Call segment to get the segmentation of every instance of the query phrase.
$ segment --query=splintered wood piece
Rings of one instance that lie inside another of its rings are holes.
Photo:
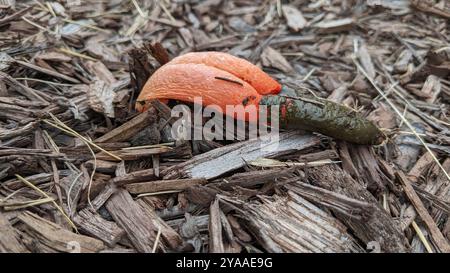
[[[114,118],[115,116],[114,107],[113,103],[116,93],[113,89],[110,84],[102,80],[96,80],[90,84],[88,90],[87,94],[88,98],[88,102],[91,109],[99,113],[106,115],[107,117]]]
[[[374,209],[373,216],[366,220],[359,220],[350,218],[346,215],[336,212],[336,217],[349,227],[360,240],[367,244],[370,242],[378,242],[382,252],[405,252],[408,250],[407,245],[407,240],[397,224],[393,220],[378,204],[378,202],[374,197],[363,185],[363,183],[356,181],[348,174],[336,165],[325,165],[320,167],[315,167],[308,170],[308,178],[312,184],[333,192],[341,194],[351,198],[374,204]]]
[[[155,209],[142,199],[139,199],[137,202],[141,207],[149,216],[153,220],[153,224],[159,229],[161,229],[161,236],[163,240],[163,243],[173,250],[177,250],[183,243],[183,240],[179,234],[167,223],[160,217],[156,214]]]
[[[114,151],[114,155],[115,155],[126,161],[135,160],[143,158],[152,156],[153,155],[163,154],[168,152],[172,150],[172,147],[162,146],[160,147],[140,149],[130,149],[124,150],[126,149],[118,150]],[[105,160],[118,161],[115,158],[103,152],[99,152],[101,153],[96,154],[97,159],[101,160]]]
[[[297,131],[280,132],[278,141],[265,141],[260,138],[236,143],[215,149],[205,153],[195,156],[189,160],[169,168],[161,172],[164,179],[174,179],[182,177],[211,179],[219,176],[227,172],[240,168],[249,162],[262,157],[272,157],[290,152],[302,150],[311,147],[320,143],[320,138],[309,134],[303,135]]]
[[[206,184],[208,180],[204,179],[177,179],[173,180],[161,180],[144,182],[129,184],[124,187],[132,194],[152,193],[173,190],[183,190],[187,188],[192,186]]]
[[[12,77],[7,74],[0,71],[0,80],[3,80],[15,90],[19,93],[26,97],[30,100],[32,101],[37,100],[47,105],[48,105],[48,102],[43,98],[41,96],[37,94],[35,90],[27,86],[22,84],[18,81]]]
[[[119,189],[106,203],[106,207],[109,212],[117,224],[124,229],[130,241],[138,252],[151,253],[155,242],[158,229],[149,215],[135,202],[127,191],[123,189]]]
[[[303,29],[307,24],[307,22],[300,11],[296,8],[290,5],[282,5],[282,9],[284,16],[287,20],[287,24],[290,28],[296,32]]]
[[[431,216],[430,215],[414,189],[408,179],[403,172],[399,171],[396,174],[403,187],[404,191],[408,198],[414,206],[418,214],[424,222],[427,227],[434,242],[438,248],[440,252],[446,253],[450,253],[450,245],[441,232]]]
[[[118,186],[121,186],[133,183],[147,181],[157,179],[157,178],[154,173],[154,169],[146,169],[144,170],[137,171],[135,172],[131,172],[121,176],[114,177],[110,182]],[[162,169],[161,167],[160,170]]]
[[[89,207],[80,211],[73,219],[74,223],[78,226],[80,230],[88,234],[101,240],[106,243],[109,247],[113,247],[121,238],[126,232],[121,228],[114,222],[107,221],[103,218],[97,213],[92,212],[92,211]]]
[[[294,178],[298,182],[294,183],[291,183],[285,186],[288,189],[298,194],[309,201],[323,206],[346,215],[350,218],[360,219],[358,220],[368,219],[372,216],[375,209],[373,204],[372,204],[354,199],[341,194],[336,193],[298,181],[298,180],[298,178]]]
[[[237,186],[245,188],[251,188],[263,184],[274,181],[280,178],[293,176],[294,172],[299,168],[296,167],[290,167],[292,168],[280,169],[276,169],[262,170],[252,171],[234,174],[234,175],[225,179],[226,181],[215,183],[213,185],[218,188],[225,190],[229,190]]]
[[[87,167],[92,169],[95,165],[96,167],[96,171],[104,173],[114,173],[117,167],[117,162],[114,162],[97,159],[96,161],[92,160],[90,160],[86,161],[86,167]]]
[[[441,92],[442,86],[440,80],[440,78],[434,75],[429,75],[424,83],[422,88],[420,92],[424,95],[425,95],[426,102],[433,104],[436,100]]]
[[[153,100],[149,103],[156,109],[160,115],[162,117],[168,121],[169,123],[173,124],[174,120],[171,119],[171,108],[169,107],[165,104],[158,100]]]
[[[427,1],[414,0],[410,1],[412,7],[420,11],[424,12],[443,17],[443,18],[450,19],[450,10],[446,10],[435,7],[433,7],[431,3],[428,1]]]
[[[224,253],[224,248],[222,235],[221,212],[219,205],[219,200],[217,199],[211,203],[210,209],[209,226],[208,224],[209,234],[209,253]]]
[[[349,30],[353,27],[354,21],[352,18],[343,18],[345,19],[340,19],[328,21],[322,21],[314,25],[319,29],[320,32],[325,33],[331,33],[345,31]]]
[[[385,192],[386,188],[384,184],[386,183],[381,177],[381,171],[375,154],[372,147],[368,146],[360,145],[349,145],[351,153],[352,160],[355,164],[358,176],[367,185],[367,189],[373,192]]]
[[[41,244],[50,249],[57,252],[68,252],[79,251],[83,253],[87,252],[94,253],[104,249],[105,247],[103,242],[99,240],[86,236],[74,233],[64,229],[60,226],[54,223],[44,219],[30,212],[26,211],[17,217],[25,226],[25,231],[23,231],[34,239],[36,244]]]
[[[2,128],[0,128],[0,141],[3,140],[18,136],[25,135],[26,135],[31,132],[37,127],[38,123],[39,122],[31,122],[22,127],[16,128],[18,129],[5,130]]]
[[[220,195],[221,202],[237,207],[236,211],[239,218],[253,235],[261,246],[267,251],[277,253],[305,252],[309,253],[332,252],[362,252],[364,251],[357,241],[351,234],[347,232],[347,228],[338,220],[329,213],[323,210],[291,191],[288,191],[288,196],[283,196],[275,195],[269,198],[261,196],[261,202],[244,202],[235,198],[230,198]]]
[[[23,61],[17,60],[15,60],[15,62],[21,65],[26,67],[37,71],[48,75],[62,79],[72,83],[80,83],[80,81],[76,79],[65,75],[55,71],[45,68],[29,63]]]
[[[97,211],[101,207],[105,204],[108,199],[115,193],[117,189],[113,184],[109,183],[101,190],[91,203],[93,209]]]
[[[116,128],[95,140],[96,143],[107,142],[120,142],[128,140],[135,135],[140,131],[154,122],[156,117],[155,111],[149,108],[149,110],[138,115],[129,121]]]
[[[371,56],[365,44],[363,44],[359,49],[357,54],[360,60],[361,64],[369,76],[373,79],[374,79],[376,75],[374,66],[372,61]]]
[[[24,245],[20,242],[19,235],[9,222],[7,218],[0,211],[0,253],[21,253],[28,252]]]
[[[264,50],[261,55],[262,64],[265,66],[269,67],[273,67],[278,69],[286,73],[293,71],[293,67],[290,64],[281,53],[269,46],[264,49]]]
[[[144,46],[147,50],[160,64],[161,65],[163,65],[170,61],[170,59],[169,55],[167,51],[162,45],[161,43],[157,42],[153,45],[150,43],[145,44]],[[182,28],[180,29],[184,29],[186,28]]]
[[[408,174],[408,178],[413,182],[417,182],[419,178],[422,174],[429,166],[433,164],[433,158],[431,154],[429,153],[424,153],[416,162],[413,167],[409,170]]]

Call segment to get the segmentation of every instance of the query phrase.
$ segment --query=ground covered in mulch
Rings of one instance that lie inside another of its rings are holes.
[[[383,0],[292,1],[206,0],[149,1],[91,0],[28,1],[0,0],[0,252],[304,252],[450,252],[450,158],[449,104],[450,94],[450,6],[447,1]],[[204,140],[178,141],[170,135],[170,109],[175,103],[154,102],[149,111],[140,114],[134,110],[137,96],[148,77],[164,62],[189,51],[226,51],[255,63],[284,85],[296,90],[298,96],[313,100],[320,97],[352,108],[379,126],[387,138],[381,145],[356,145],[312,132],[281,131],[278,149],[269,151],[261,150],[262,139],[215,141]]]

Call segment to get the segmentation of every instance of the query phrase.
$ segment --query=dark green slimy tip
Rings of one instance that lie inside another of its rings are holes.
[[[296,96],[295,93],[284,87],[279,95],[264,96],[260,103],[262,105],[278,105],[285,108],[285,115],[280,114],[280,128],[285,129],[301,129],[316,132],[342,140],[358,144],[372,145],[381,144],[385,137],[383,133],[370,121],[363,117],[358,113],[349,108],[339,104],[327,101],[315,103],[299,99],[291,98]]]

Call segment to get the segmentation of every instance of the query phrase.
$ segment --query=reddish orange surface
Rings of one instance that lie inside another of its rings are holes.
[[[203,64],[186,64],[169,62],[157,70],[150,78],[145,85],[138,98],[137,101],[147,101],[155,99],[171,99],[189,102],[193,102],[196,97],[202,99],[203,106],[211,106],[223,113],[225,113],[227,105],[234,106],[242,105],[244,109],[236,112],[241,112],[245,110],[251,111],[252,107],[257,110],[261,96],[251,85],[230,73],[226,71],[210,66]],[[138,111],[145,111],[147,107],[137,102],[136,107]],[[253,120],[247,116],[245,120]],[[219,79],[216,77],[228,79],[228,80]],[[255,119],[258,117],[253,115]],[[230,80],[235,82],[227,81]]]
[[[236,57],[227,53],[210,51],[212,52],[194,52],[185,54],[175,58],[169,63],[174,64],[186,64],[190,63],[203,64],[217,68],[228,72],[248,83],[260,94],[266,95],[267,94],[275,94],[279,93],[281,89],[281,85],[258,67],[244,59]]]

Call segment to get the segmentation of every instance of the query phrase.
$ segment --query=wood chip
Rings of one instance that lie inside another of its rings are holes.
[[[434,242],[438,248],[440,252],[446,253],[450,253],[450,245],[445,237],[444,237],[431,216],[417,194],[414,189],[411,185],[407,177],[400,171],[396,173],[398,178],[402,185],[406,195],[414,206],[418,214],[424,222],[428,229]]]
[[[88,94],[89,104],[92,109],[97,112],[102,113],[109,117],[113,118],[115,117],[114,112],[114,108],[113,101],[115,96],[115,92],[112,89],[105,81],[97,80],[90,85],[88,90]]]
[[[297,132],[291,131],[292,132],[280,133],[280,138],[278,144],[271,150],[268,145],[264,150],[264,142],[260,139],[246,141],[225,146],[197,156],[185,162],[170,168],[162,172],[164,179],[172,179],[180,177],[201,178],[211,179],[219,176],[229,171],[237,169],[243,166],[248,162],[260,157],[269,157],[289,151],[306,149],[319,143],[319,139],[311,135],[301,135]]]
[[[97,142],[117,142],[129,140],[133,136],[138,132],[153,122],[154,122],[154,112],[150,110],[145,112],[138,115],[129,121],[100,137],[94,140]]]
[[[209,225],[208,226],[210,235],[209,250],[210,253],[222,253],[224,252],[224,248],[222,234],[222,226],[220,218],[220,213],[219,202],[220,201],[216,200],[211,204],[210,209]]]
[[[289,5],[282,5],[282,10],[285,18],[286,18],[288,26],[294,31],[297,32],[303,29],[307,25],[307,21],[306,20],[298,9],[293,6]]]
[[[171,191],[175,190],[176,191],[180,191],[192,186],[204,184],[208,181],[205,179],[178,179],[176,180],[158,180],[154,181],[144,182],[129,184],[125,187],[130,193],[135,194],[151,193],[158,192]]]
[[[61,252],[79,252],[83,253],[88,252],[98,252],[104,249],[105,247],[102,241],[86,236],[73,233],[61,227],[30,212],[25,212],[17,217],[25,226],[25,233],[33,238],[37,244],[42,244],[54,251]]]
[[[134,247],[140,252],[144,252],[148,253],[152,252],[153,246],[156,240],[157,228],[154,224],[153,221],[132,198],[130,194],[126,190],[120,189],[110,198],[106,204],[106,207],[113,218],[120,227],[124,229]]]
[[[286,73],[293,71],[292,67],[289,63],[283,56],[283,55],[274,49],[270,47],[266,47],[262,53],[261,58],[263,65],[269,67],[273,67],[278,69]]]
[[[343,19],[334,20],[326,21],[322,21],[314,25],[314,27],[316,27],[323,33],[334,33],[339,32],[346,31],[350,30],[353,26],[354,22],[352,18],[345,18]]]
[[[73,219],[74,223],[78,226],[80,230],[92,236],[101,240],[110,247],[114,247],[115,245],[121,238],[126,232],[118,226],[115,222],[111,222],[104,219],[97,213],[92,212],[90,208],[85,208],[78,213]]]
[[[19,234],[12,226],[6,217],[0,212],[0,253],[19,253],[28,252],[24,245],[20,242],[20,238]]]

